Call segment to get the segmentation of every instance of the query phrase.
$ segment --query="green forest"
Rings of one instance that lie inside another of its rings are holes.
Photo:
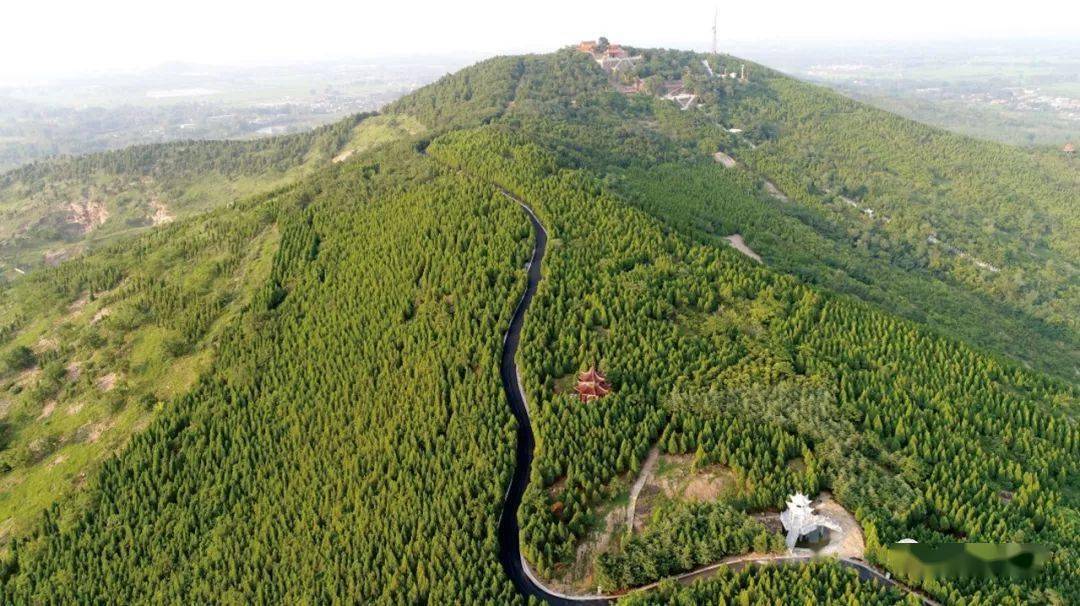
[[[138,146],[96,154],[40,160],[0,175],[0,277],[9,281],[34,268],[54,265],[87,251],[102,248],[178,218],[200,214],[245,198],[286,186],[335,158],[370,114],[362,114],[300,134],[244,141],[192,141]]]
[[[744,62],[733,57],[631,48],[644,56],[632,72],[611,76],[579,52],[494,58],[442,79],[383,109],[305,134],[254,142],[167,144],[32,165],[0,177],[0,199],[13,208],[26,201],[58,221],[71,190],[113,206],[157,190],[193,204],[166,225],[138,224],[51,266],[40,267],[0,287],[0,518],[0,601],[7,603],[526,603],[500,565],[497,530],[515,461],[515,425],[499,376],[504,334],[523,290],[535,236],[526,215],[503,191],[530,205],[549,234],[541,282],[526,316],[517,358],[536,446],[519,518],[522,556],[542,579],[558,579],[625,502],[625,492],[651,451],[725,473],[731,488],[707,502],[662,498],[641,530],[620,531],[586,563],[593,587],[625,591],[741,554],[783,553],[783,535],[760,521],[794,492],[827,493],[858,522],[868,562],[887,572],[883,548],[896,540],[1042,543],[1052,547],[1050,561],[1034,580],[900,580],[943,604],[1071,603],[1080,593],[1080,437],[1076,203],[1080,184],[1068,167],[1012,149],[916,125],[749,63],[748,82],[709,79],[701,59],[718,71]],[[916,595],[864,579],[840,561],[723,568],[687,587],[670,581],[624,598],[626,604],[920,603]],[[655,84],[680,77],[701,103],[686,111],[653,94],[617,92],[636,77]],[[584,403],[571,390],[576,374],[595,364],[608,376],[613,394]],[[75,234],[9,245],[29,257]],[[762,257],[757,263],[728,244],[735,233]],[[713,161],[718,150],[737,159],[732,169]]]

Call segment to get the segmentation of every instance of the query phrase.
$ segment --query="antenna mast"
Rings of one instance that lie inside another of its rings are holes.
[[[718,8],[714,8],[714,20],[712,28],[712,54],[717,54],[718,50],[717,35]]]

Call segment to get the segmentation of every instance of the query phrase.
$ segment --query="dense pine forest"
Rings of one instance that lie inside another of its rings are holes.
[[[522,554],[539,576],[556,582],[615,513],[650,452],[723,473],[730,485],[714,499],[662,499],[641,528],[619,531],[584,564],[593,589],[627,590],[741,554],[783,552],[783,536],[761,521],[792,493],[829,494],[854,517],[865,538],[865,560],[884,567],[883,549],[896,540],[1044,543],[1053,553],[1038,577],[1026,580],[900,580],[944,604],[1070,603],[1080,594],[1078,382],[1076,173],[1070,166],[913,124],[751,64],[746,82],[706,76],[745,63],[733,57],[632,49],[643,56],[630,73],[607,74],[583,52],[493,58],[388,105],[380,116],[360,116],[309,134],[249,143],[152,146],[33,166],[2,176],[4,201],[65,200],[69,191],[110,183],[109,205],[168,182],[176,199],[201,200],[167,226],[139,225],[78,257],[16,279],[0,292],[4,373],[0,511],[7,511],[0,588],[5,603],[524,603],[499,564],[496,530],[514,463],[515,424],[498,376],[503,337],[522,290],[534,235],[527,217],[503,190],[531,206],[549,234],[542,280],[525,320],[518,360],[536,442],[530,481],[519,514]],[[726,569],[687,587],[670,582],[625,598],[626,603],[918,603],[918,598],[826,561]],[[571,391],[576,373],[595,365],[607,374],[613,393],[585,403]],[[673,78],[697,93],[701,105],[686,110],[650,92]],[[735,233],[760,255],[760,264],[728,245]],[[736,159],[730,169],[713,160],[718,150]],[[619,92],[640,77],[645,92]]]

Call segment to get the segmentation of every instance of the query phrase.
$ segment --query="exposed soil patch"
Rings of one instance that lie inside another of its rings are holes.
[[[68,207],[69,213],[67,221],[78,226],[82,234],[87,234],[97,227],[101,225],[108,219],[109,213],[104,203],[100,201],[88,200],[71,202]]]
[[[715,501],[734,490],[734,479],[729,469],[719,465],[712,465],[693,470],[693,455],[661,455],[659,459],[657,471],[650,476],[642,488],[636,502],[632,525],[635,532],[640,531],[647,525],[656,501],[659,496],[693,502],[710,502]]]
[[[354,153],[355,149],[348,149],[335,156],[332,160],[333,163],[339,163],[344,161],[348,159]]]
[[[67,259],[71,256],[71,250],[64,248],[46,251],[43,254],[43,261],[47,266],[54,267],[58,265],[63,261]]]
[[[67,407],[67,415],[73,416],[77,414],[83,409],[84,403],[82,402],[77,402],[72,404]]]
[[[66,368],[66,377],[68,381],[74,382],[80,378],[82,371],[80,362],[71,362]]]
[[[104,433],[112,427],[111,421],[100,421],[102,422],[88,424],[81,426],[76,432],[75,437],[77,441],[85,443],[94,443],[98,441]]]
[[[48,351],[56,350],[59,345],[57,338],[47,337],[41,337],[35,344],[33,350],[39,354]]]
[[[98,310],[92,318],[89,324],[93,325],[97,323],[106,317],[108,317],[111,313],[110,309],[106,307]]]
[[[741,234],[735,234],[725,237],[731,246],[743,254],[759,263],[762,263],[762,258],[745,243]]]
[[[48,400],[44,405],[41,412],[37,418],[37,420],[42,420],[50,416],[54,411],[56,409],[57,403],[55,400]]]
[[[76,313],[82,310],[89,301],[89,294],[84,294],[74,301],[68,306],[67,311],[72,314]]]
[[[736,160],[732,157],[720,151],[716,151],[713,156],[715,161],[721,164],[727,168],[734,168],[737,164]]]
[[[764,187],[767,193],[771,196],[781,201],[786,202],[790,201],[788,197],[774,184],[768,180],[764,180]]]
[[[96,382],[96,386],[102,391],[109,391],[114,388],[118,379],[117,373],[113,372],[99,378]]]
[[[706,472],[692,476],[683,488],[681,496],[688,501],[709,502],[717,500],[720,496],[732,483],[730,477],[721,473]]]
[[[173,216],[166,204],[155,198],[150,201],[150,205],[153,212],[150,218],[154,226],[165,224],[173,221],[175,217]]]
[[[51,461],[46,467],[49,469],[51,469],[61,464],[66,461],[66,455],[60,454]]]
[[[830,493],[822,492],[815,504],[817,513],[827,516],[837,523],[842,529],[840,533],[829,532],[829,542],[816,552],[821,555],[835,555],[842,558],[863,558],[865,554],[865,542],[862,530],[854,516],[833,499]]]
[[[34,367],[23,371],[19,373],[14,382],[17,385],[24,388],[36,381],[42,372],[40,368]]]

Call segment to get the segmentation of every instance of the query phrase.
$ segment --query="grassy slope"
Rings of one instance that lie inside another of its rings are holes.
[[[41,265],[54,263],[149,229],[166,216],[179,218],[205,212],[244,197],[273,190],[329,163],[350,140],[365,140],[365,135],[356,132],[366,116],[360,115],[305,133],[252,141],[218,141],[184,142],[142,146],[87,156],[43,161],[0,175],[0,275],[12,279]],[[79,217],[72,206],[93,209],[91,216]],[[164,213],[154,220],[159,208]]]
[[[24,532],[50,504],[92,483],[98,464],[123,448],[132,434],[147,426],[155,414],[189,391],[213,363],[218,336],[248,307],[253,289],[267,278],[268,264],[277,248],[277,231],[252,211],[217,213],[179,224],[52,270],[45,270],[0,292],[0,321],[7,337],[0,347],[6,360],[19,347],[32,349],[36,361],[27,368],[5,368],[0,378],[5,444],[0,453],[0,467],[7,470],[0,481],[0,520],[3,544]]]

